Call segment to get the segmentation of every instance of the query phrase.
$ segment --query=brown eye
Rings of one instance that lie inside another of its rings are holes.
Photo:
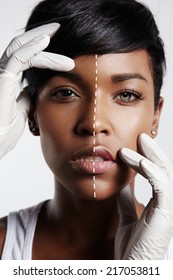
[[[55,101],[68,102],[74,101],[77,98],[79,98],[79,95],[78,94],[74,92],[74,90],[67,88],[58,88],[60,89],[56,89],[51,92],[51,94],[50,94]]]
[[[61,97],[72,97],[77,95],[71,90],[67,89],[58,89],[60,90],[56,90],[51,93],[52,96]]]

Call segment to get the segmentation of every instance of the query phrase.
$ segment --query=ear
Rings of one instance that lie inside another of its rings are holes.
[[[34,107],[31,107],[29,112],[28,115],[28,125],[31,132],[34,136],[39,136],[40,134],[37,120],[36,116],[35,109]]]
[[[151,132],[151,137],[154,138],[155,138],[156,134],[157,136],[158,129],[160,118],[161,113],[163,106],[164,101],[163,97],[160,97],[159,100],[159,102],[156,110],[155,111],[153,121]]]

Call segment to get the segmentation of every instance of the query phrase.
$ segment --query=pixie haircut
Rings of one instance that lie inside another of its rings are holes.
[[[150,63],[154,84],[155,110],[158,105],[161,87],[163,82],[163,77],[166,65],[163,43],[159,36],[159,32],[153,16],[150,10],[144,5],[134,0],[48,0],[44,0],[37,5],[33,11],[27,23],[26,30],[28,30],[47,23],[56,22],[60,23],[61,27],[52,38],[49,45],[45,51],[61,54],[74,58],[83,55],[91,55],[96,54],[101,55],[111,53],[125,53],[142,49],[146,50],[150,58]],[[32,101],[36,100],[38,89],[44,85],[53,75],[58,73],[50,70],[32,68],[25,71],[24,76],[28,82],[31,90],[30,95]]]

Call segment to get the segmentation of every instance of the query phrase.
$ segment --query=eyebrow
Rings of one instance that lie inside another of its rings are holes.
[[[65,78],[71,80],[77,81],[82,79],[81,75],[79,73],[69,72],[57,72],[57,76],[60,76]]]
[[[142,75],[138,73],[125,73],[121,74],[115,74],[111,75],[111,79],[113,83],[120,83],[128,80],[137,79],[145,81],[147,83],[148,83],[147,79]],[[69,72],[57,72],[57,76],[60,76],[73,81],[78,81],[82,79],[81,75],[79,73]]]
[[[126,73],[124,74],[116,74],[111,76],[111,79],[113,83],[120,83],[128,80],[137,79],[143,80],[148,83],[147,79],[142,75],[138,73]]]

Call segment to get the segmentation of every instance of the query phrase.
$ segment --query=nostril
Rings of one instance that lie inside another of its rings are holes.
[[[87,136],[92,136],[94,134],[89,131],[90,130],[84,129],[83,129],[80,131],[80,135]]]
[[[107,134],[108,134],[108,131],[106,130],[101,130],[100,133]]]

